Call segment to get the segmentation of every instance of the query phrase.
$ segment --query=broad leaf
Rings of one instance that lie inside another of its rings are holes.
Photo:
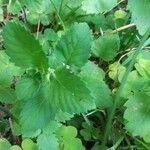
[[[117,0],[83,0],[82,5],[82,9],[88,14],[96,14],[101,13],[107,11],[111,9],[117,4]]]
[[[22,150],[19,146],[15,145],[13,146],[8,150]]]
[[[62,36],[60,40],[57,44],[54,52],[58,60],[60,60],[61,63],[64,63],[68,65],[73,65],[79,67],[83,66],[88,60],[89,56],[90,56],[91,40],[92,40],[91,33],[90,29],[86,23],[76,23],[70,27],[69,31],[66,32],[65,35]]]
[[[103,108],[112,106],[112,101],[111,92],[110,90],[103,80],[103,75],[104,77],[103,71],[99,68],[98,67],[98,66],[90,62],[88,62],[82,69],[81,73],[80,74],[81,77],[83,81],[85,81],[86,84],[89,89],[90,90],[95,102],[97,107],[99,107]]]
[[[60,144],[61,142],[60,146],[61,150],[63,148],[65,150],[84,150],[84,146],[83,148],[82,143],[80,139],[76,138],[77,134],[77,131],[75,127],[70,126],[66,127],[67,126],[63,126],[56,132],[56,136],[58,137]]]
[[[3,31],[4,44],[6,49],[6,53],[10,56],[11,61],[15,63],[16,65],[21,67],[24,68],[37,68],[41,70],[44,70],[48,68],[48,60],[42,50],[42,48],[39,43],[31,33],[24,28],[21,24],[13,22],[8,22],[4,28]]]
[[[20,69],[12,64],[9,60],[9,58],[4,51],[0,51],[0,84],[4,85],[6,88],[6,86],[9,87],[12,82],[14,76],[20,75],[21,73]]]
[[[124,117],[128,122],[126,123],[126,127],[129,132],[132,133],[133,136],[139,136],[143,138],[144,138],[145,141],[150,142],[150,109],[150,100],[149,102],[150,97],[145,94],[141,93],[138,93],[134,95],[130,97],[130,98],[126,103],[125,105],[127,108],[125,112]]]
[[[59,69],[55,71],[55,79],[53,76],[50,81],[50,82],[43,83],[40,88],[36,95],[26,100],[27,101],[23,108],[21,115],[21,122],[23,130],[23,131],[26,135],[32,131],[34,132],[45,127],[50,121],[50,120],[55,118],[56,115],[60,110],[67,113],[72,114],[84,112],[88,111],[87,110],[95,108],[95,104],[94,103],[93,98],[90,94],[90,91],[86,88],[85,83],[81,81],[79,77],[69,72],[69,70],[63,69]]]
[[[1,138],[0,141],[0,148],[3,150],[10,150],[11,144],[5,139]]]
[[[37,0],[31,1],[33,0],[20,0],[20,1],[22,5],[26,5],[29,9],[30,10],[34,10],[38,11],[41,7],[42,3],[44,0]]]
[[[132,14],[132,21],[136,24],[140,34],[143,35],[144,35],[148,28],[150,28],[150,19],[149,15],[150,9],[150,1],[148,0],[129,0],[128,3],[128,7]]]
[[[20,80],[17,82],[16,87],[16,94],[19,100],[20,99],[24,99],[24,98],[26,99],[32,97],[36,94],[40,87],[40,79],[38,75],[34,75],[34,77],[28,77],[30,76],[24,77]]]
[[[116,81],[120,81],[121,82],[123,76],[126,70],[126,68],[118,62],[115,62],[109,66],[109,77],[114,80]]]
[[[37,141],[38,147],[39,145],[39,150],[58,150],[59,145],[58,142],[58,141],[54,134],[42,134],[38,137]]]
[[[23,140],[21,146],[22,144],[22,149],[25,150],[38,150],[38,148],[36,144],[37,143],[35,143],[30,139],[25,139]]]
[[[117,54],[119,50],[120,46],[120,40],[118,35],[116,34],[112,35],[105,35],[101,36],[93,42],[92,48],[92,52],[98,57],[99,57],[104,60],[107,61],[113,60],[114,58]]]
[[[18,99],[17,98],[15,94],[15,91],[9,87],[6,87],[0,84],[0,102],[6,103],[9,104],[16,103],[14,102]]]

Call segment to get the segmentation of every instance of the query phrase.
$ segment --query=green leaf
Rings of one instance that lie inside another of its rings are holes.
[[[126,70],[126,68],[118,62],[115,62],[109,66],[109,77],[115,81],[120,81],[121,82],[123,76]]]
[[[126,17],[127,15],[127,13],[125,11],[121,10],[116,10],[118,11],[115,11],[114,15],[115,19],[122,19]]]
[[[137,28],[138,29],[140,34],[143,35],[144,35],[147,30],[150,26],[150,19],[149,15],[150,7],[150,1],[148,0],[129,0],[128,3],[128,7],[132,14],[132,21],[136,24]]]
[[[58,137],[60,144],[60,148],[64,148],[64,150],[84,150],[84,146],[83,148],[82,143],[80,139],[76,138],[77,134],[77,131],[75,127],[70,126],[66,127],[67,126],[63,126],[56,132],[56,136]]]
[[[94,128],[93,122],[90,122],[90,124],[88,124],[85,122],[83,122],[82,125],[83,129],[80,130],[80,134],[83,136],[86,141],[89,141],[93,139],[99,139],[100,137],[100,129],[95,127]]]
[[[91,41],[92,40],[91,33],[90,29],[86,23],[75,23],[75,24],[71,26],[69,30],[62,36],[60,40],[57,44],[54,52],[58,60],[60,60],[61,63],[64,63],[68,65],[73,65],[79,67],[81,67],[87,62],[90,55]]]
[[[137,63],[136,62],[135,67],[138,73],[145,78],[150,79],[150,69],[149,71],[150,65],[150,60],[143,59],[139,59]]]
[[[83,68],[82,66],[82,70],[80,74],[80,75],[83,81],[85,81],[85,82],[87,86],[91,92],[91,94],[93,97],[97,107],[99,107],[103,108],[112,106],[112,101],[111,92],[110,90],[103,80],[104,76],[104,73],[103,72],[98,66],[91,62],[88,62]]]
[[[39,21],[44,25],[49,25],[49,24],[51,20],[50,11],[51,13],[51,1],[49,0],[33,0],[35,1],[27,0],[21,0],[22,4],[26,6],[29,10],[28,14],[27,15],[27,20],[31,23],[36,25],[36,23],[37,25]]]
[[[39,150],[58,150],[59,146],[57,139],[54,134],[42,134],[38,137],[37,141],[38,147],[39,145]]]
[[[14,102],[18,99],[17,98],[15,94],[15,91],[12,89],[8,87],[4,87],[3,85],[0,85],[0,102],[3,102],[9,104],[16,103]]]
[[[58,129],[59,128],[63,125],[57,121],[50,121],[50,123],[43,129],[43,133],[46,134],[51,134],[55,133]]]
[[[64,122],[71,119],[71,117],[72,119],[74,115],[70,114],[66,112],[64,112],[61,110],[58,112],[57,113],[55,117],[55,120],[62,122]]]
[[[116,34],[112,34],[110,35],[105,35],[101,36],[93,42],[92,48],[92,52],[98,57],[99,57],[104,60],[106,61],[110,61],[114,59],[118,52],[120,47],[120,40],[118,35]]]
[[[81,69],[81,75],[82,75],[86,78],[90,78],[94,80],[98,80],[101,81],[105,78],[105,74],[103,70],[99,67],[97,66],[99,65],[97,65],[92,62],[88,61]],[[89,73],[90,71],[90,75]]]
[[[15,145],[11,147],[10,150],[22,150],[19,146]]]
[[[55,78],[53,77],[52,76],[50,82],[43,83],[40,88],[36,95],[30,98],[26,99],[27,102],[24,104],[23,109],[21,113],[21,122],[24,136],[25,135],[27,135],[31,133],[32,130],[34,132],[45,127],[50,121],[50,120],[55,118],[57,113],[61,110],[63,112],[65,112],[71,114],[78,114],[82,112],[86,112],[88,110],[95,108],[95,105],[92,97],[90,94],[90,92],[86,87],[85,83],[81,81],[79,77],[69,72],[70,71],[63,68],[55,71]]]
[[[16,76],[20,74],[21,73],[20,69],[13,64],[9,61],[9,57],[6,55],[4,51],[0,51],[0,102],[3,102],[11,104],[15,102],[17,99],[15,93],[15,91],[14,90],[10,88],[10,86],[12,83],[14,76]]]
[[[54,42],[58,40],[58,36],[56,32],[52,29],[45,29],[44,32],[44,36],[43,34],[44,39],[45,39],[51,42]]]
[[[17,0],[13,0],[12,2],[11,0],[7,6],[7,8],[8,12],[14,14],[14,15],[19,13],[20,12],[22,8],[20,2]]]
[[[43,12],[44,13],[39,13],[30,11],[30,12],[27,16],[27,20],[31,23],[35,25],[38,24],[39,20],[43,25],[49,25],[50,21],[50,19],[49,15],[48,15]]]
[[[150,121],[150,100],[149,102],[150,97],[145,94],[139,92],[139,93],[136,94],[130,97],[131,98],[127,101],[125,105],[127,108],[125,112],[124,117],[128,122],[126,124],[126,129],[134,136],[139,136],[143,138],[146,142],[150,142],[150,125],[149,127]]]
[[[25,150],[38,150],[38,148],[36,144],[30,139],[25,139],[23,140],[21,146],[22,144],[22,149]]]
[[[0,139],[0,148],[3,150],[10,150],[11,144],[6,140],[8,139]]]
[[[27,98],[26,99],[31,97],[35,95],[39,89],[40,87],[40,80],[38,76],[39,75],[34,75],[34,77],[28,77],[30,76],[24,77],[20,80],[17,82],[16,87],[16,94],[18,98],[18,99],[22,100],[21,99]]]
[[[107,11],[108,11],[114,7],[117,3],[117,0],[92,0],[94,1],[88,0],[83,0],[82,5],[82,9],[88,14],[96,14],[101,13]]]
[[[35,1],[27,0],[20,0],[20,1],[22,5],[26,5],[29,9],[30,10],[34,10],[38,11],[39,10],[41,6],[43,1],[46,2],[44,0],[40,1],[42,0],[33,0]]]
[[[48,67],[48,60],[42,50],[42,48],[39,43],[31,33],[24,28],[21,24],[13,22],[8,22],[5,26],[3,30],[3,34],[5,49],[6,47],[6,52],[10,57],[11,61],[15,63],[16,65],[21,67],[24,68],[37,68],[41,70],[46,70]]]
[[[136,71],[132,71],[129,75],[127,82],[126,82],[122,96],[125,98],[129,98],[132,94],[133,96],[133,93],[137,93],[142,92],[148,95],[150,95],[150,80],[144,77],[140,76],[138,72]]]
[[[4,51],[0,51],[0,84],[4,85],[6,87],[10,87],[10,85],[12,81],[14,76],[20,75],[21,73],[20,69],[12,64],[9,60],[9,58]]]

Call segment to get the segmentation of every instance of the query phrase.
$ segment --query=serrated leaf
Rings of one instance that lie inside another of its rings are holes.
[[[0,102],[3,102],[9,104],[16,103],[14,102],[18,99],[17,98],[15,94],[15,91],[12,89],[8,87],[4,87],[3,85],[0,85]]]
[[[84,82],[80,80],[80,78],[72,73],[68,72],[70,71],[63,68],[55,71],[55,77],[56,78],[52,77],[50,82],[44,83],[40,88],[38,92],[35,96],[28,99],[26,99],[26,103],[23,107],[23,109],[21,113],[21,121],[23,132],[26,135],[32,131],[36,131],[43,128],[49,123],[51,119],[54,119],[56,115],[60,110],[64,112],[66,112],[70,114],[74,114],[76,113],[78,114],[82,112],[86,112],[87,110],[95,108],[95,105],[92,96],[90,95],[90,91],[87,89]]]
[[[58,150],[59,146],[58,141],[54,134],[42,134],[38,137],[37,141],[37,145],[38,143],[39,150]]]
[[[70,126],[66,127],[67,126],[62,126],[56,133],[57,138],[58,136],[59,141],[61,144],[60,143],[60,148],[62,148],[63,146],[64,150],[84,150],[84,146],[83,148],[82,143],[80,139],[76,138],[77,134],[77,131],[75,127]]]
[[[129,132],[132,133],[133,136],[139,136],[143,138],[146,142],[150,142],[150,125],[149,127],[150,121],[150,100],[149,102],[150,97],[145,94],[141,93],[136,93],[135,95],[131,96],[129,100],[127,101],[125,105],[127,108],[125,112],[124,117],[128,122],[126,123],[126,127]]]
[[[126,83],[124,88],[123,95],[124,98],[128,98],[132,95],[134,94],[132,93],[137,93],[142,92],[148,95],[150,95],[150,80],[144,77],[140,76],[138,72],[137,71],[133,71],[129,74],[128,79]]]
[[[70,114],[66,112],[64,112],[61,110],[56,114],[55,119],[56,120],[62,122],[64,122],[71,119],[71,117],[72,119],[74,115]]]
[[[82,5],[82,9],[88,14],[96,14],[104,12],[109,10],[114,7],[117,3],[117,0],[92,0],[94,1],[88,0],[83,0]]]
[[[90,90],[95,102],[97,107],[99,107],[103,108],[112,106],[112,101],[111,92],[110,90],[103,80],[104,76],[104,72],[99,68],[98,67],[98,66],[91,62],[89,62],[83,67],[82,68],[80,75],[83,81],[85,81],[86,84],[89,89]],[[90,75],[89,73],[90,71]]]
[[[68,65],[73,65],[79,67],[83,66],[88,60],[89,56],[90,56],[91,40],[92,40],[91,33],[90,29],[86,23],[75,23],[75,24],[71,26],[69,30],[62,36],[60,40],[57,44],[54,52],[58,60],[60,60],[61,63],[64,63]]]
[[[23,77],[22,79],[17,82],[16,87],[16,94],[18,98],[18,99],[22,100],[21,99],[27,98],[25,99],[32,97],[36,94],[40,87],[40,77],[39,79],[38,75],[34,75],[34,77],[30,77],[26,76],[28,77]]]
[[[62,124],[57,121],[50,121],[50,123],[43,129],[43,133],[46,134],[51,134],[55,133],[58,129],[59,128],[60,128]]]
[[[143,35],[144,35],[147,30],[150,26],[150,19],[149,15],[150,7],[150,1],[148,0],[129,0],[128,3],[128,7],[132,14],[132,20],[136,25],[138,29],[140,34]]]
[[[9,58],[4,51],[0,51],[0,84],[4,85],[6,87],[10,87],[10,85],[12,81],[14,76],[20,75],[21,73],[20,69],[12,64],[9,60]]]
[[[42,50],[42,48],[39,43],[31,33],[24,28],[21,24],[13,22],[8,22],[5,26],[3,30],[3,32],[4,44],[6,49],[6,53],[10,56],[11,61],[15,63],[18,66],[24,68],[37,68],[41,70],[46,70],[48,67],[48,60]]]
[[[119,50],[120,46],[120,40],[118,35],[116,34],[112,34],[110,35],[105,35],[101,36],[93,42],[92,48],[92,52],[98,57],[99,57],[104,60],[106,61],[110,61],[114,59],[114,58],[117,54]]]
[[[22,4],[26,6],[29,10],[28,14],[27,15],[27,20],[31,23],[36,25],[40,21],[42,24],[47,25],[50,23],[51,19],[50,13],[51,11],[51,1],[49,0],[33,0],[35,1],[27,0],[21,0]]]
[[[22,5],[26,5],[29,9],[30,10],[37,10],[37,12],[40,8],[42,4],[43,0],[42,1],[40,0],[33,0],[35,1],[29,0],[20,0],[20,1]]]

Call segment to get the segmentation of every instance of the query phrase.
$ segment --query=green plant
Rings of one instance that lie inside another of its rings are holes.
[[[9,139],[13,146],[5,139],[0,140],[0,148],[8,150],[46,150],[50,149],[55,150],[80,150],[89,149],[93,150],[100,149],[150,149],[150,127],[149,129],[150,119],[149,99],[150,97],[150,60],[149,43],[150,29],[149,18],[150,2],[147,0],[128,0],[130,1],[123,0],[119,1],[115,0],[108,1],[100,0],[39,0],[32,1],[26,0],[0,0],[0,9],[2,29],[0,31],[0,77],[0,111],[2,115],[0,123],[1,136]],[[22,142],[16,143],[16,137]],[[10,137],[5,133],[11,133]],[[15,143],[21,145],[21,147],[15,145]]]

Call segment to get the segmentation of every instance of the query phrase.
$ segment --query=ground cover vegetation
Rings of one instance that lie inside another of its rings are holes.
[[[150,55],[149,48],[150,40],[150,0],[0,0],[0,150],[150,150]]]

